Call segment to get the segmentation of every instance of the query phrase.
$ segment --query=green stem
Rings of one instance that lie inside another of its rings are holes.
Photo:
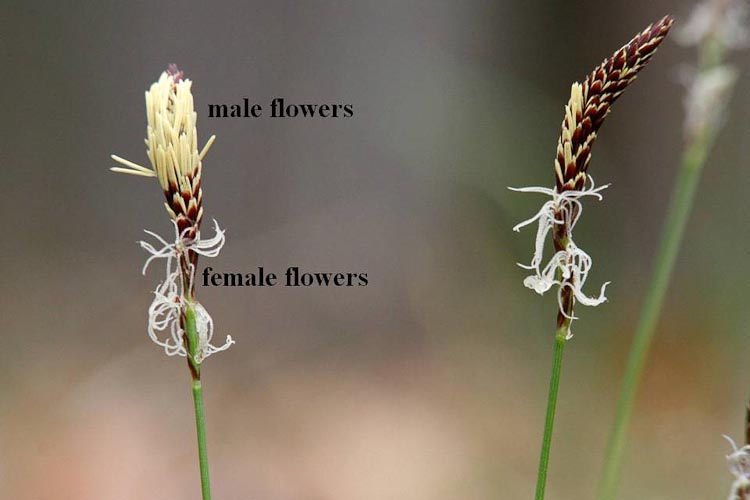
[[[692,204],[700,175],[711,141],[708,135],[704,134],[693,141],[684,152],[678,179],[673,193],[663,234],[657,254],[655,268],[646,295],[627,363],[616,412],[615,423],[609,440],[605,466],[599,492],[599,500],[613,500],[616,494],[628,426],[633,412],[634,403],[644,366],[654,334],[659,314],[662,307]]]
[[[203,500],[211,500],[208,458],[206,447],[205,414],[205,408],[203,400],[203,396],[202,385],[200,377],[200,367],[195,360],[199,339],[196,327],[195,314],[191,306],[187,305],[185,309],[185,329],[188,346],[188,365],[190,369],[192,380],[192,387],[197,435],[202,497]]]
[[[546,481],[549,462],[550,452],[558,393],[563,359],[563,353],[565,345],[568,326],[567,323],[558,329],[555,338],[554,357],[551,376],[547,406],[543,439],[540,457],[536,487],[535,500],[543,500],[545,495]]]
[[[632,414],[640,380],[653,338],[657,321],[661,310],[694,198],[701,171],[718,132],[718,127],[705,125],[690,138],[682,156],[680,172],[672,195],[671,202],[656,259],[655,267],[643,304],[639,321],[629,355],[616,411],[615,422],[609,440],[604,470],[599,490],[599,500],[613,500],[617,492],[627,432]],[[722,64],[727,49],[716,36],[710,36],[700,45],[697,75],[703,74]],[[713,111],[720,114],[724,109]]]
[[[203,401],[202,388],[200,379],[194,379],[192,385],[195,412],[198,446],[202,496],[203,500],[210,500],[211,498],[208,460],[207,456],[206,445],[205,418],[205,409]]]

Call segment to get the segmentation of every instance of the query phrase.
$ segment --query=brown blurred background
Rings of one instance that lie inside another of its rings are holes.
[[[0,497],[21,500],[99,500],[199,498],[198,472],[189,379],[184,360],[168,357],[146,337],[146,310],[162,273],[156,266],[141,277],[143,228],[170,234],[156,181],[111,174],[111,152],[145,164],[143,91],[173,61],[193,80],[200,137],[219,136],[204,164],[205,210],[227,228],[227,245],[218,259],[200,261],[219,270],[250,272],[258,266],[281,273],[292,264],[309,271],[368,272],[369,286],[355,289],[202,288],[198,295],[214,317],[219,340],[230,333],[238,344],[203,365],[215,499],[302,500],[396,500],[519,499],[532,497],[543,422],[556,306],[553,295],[541,298],[522,286],[524,271],[514,263],[531,259],[534,228],[515,234],[510,227],[533,214],[542,198],[508,192],[505,186],[552,185],[552,160],[569,85],[649,23],[670,12],[685,20],[688,3],[640,0],[607,2],[150,2],[6,2],[0,17],[3,119],[0,125],[0,207],[2,214],[0,309]],[[724,498],[731,478],[726,470],[724,432],[740,439],[750,371],[748,225],[750,70],[746,53],[734,59],[741,72],[729,119],[706,168],[639,399],[626,458],[622,499]],[[582,309],[566,354],[549,482],[549,500],[593,498],[619,383],[682,148],[682,95],[677,71],[696,54],[667,40],[648,69],[615,107],[596,144],[591,171],[599,183],[612,182],[603,204],[589,203],[576,235],[595,260],[590,286],[611,280],[608,303],[596,309]],[[243,97],[266,104],[275,97],[297,102],[354,104],[353,119],[207,119],[207,104],[240,102]]]

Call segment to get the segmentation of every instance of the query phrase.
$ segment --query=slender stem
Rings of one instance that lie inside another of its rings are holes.
[[[202,500],[211,500],[209,469],[206,445],[205,414],[205,408],[203,400],[203,396],[202,385],[200,377],[200,365],[195,361],[195,357],[198,344],[198,335],[196,327],[195,314],[193,308],[188,304],[185,308],[184,316],[185,330],[188,347],[188,365],[190,370],[192,381],[192,388],[197,434],[199,462],[201,481]]]
[[[200,379],[194,379],[192,383],[192,388],[194,403],[198,444],[199,463],[200,467],[201,483],[202,496],[203,500],[210,500],[211,498],[208,460],[206,448],[205,415],[205,409],[203,401],[202,386]]]
[[[558,329],[555,338],[554,356],[549,391],[546,414],[544,432],[541,450],[535,496],[535,500],[543,500],[545,494],[546,482],[555,415],[564,351],[568,326],[566,324]]]
[[[629,356],[617,406],[614,426],[609,441],[604,471],[600,485],[599,500],[613,500],[616,494],[628,426],[633,412],[634,403],[644,366],[654,334],[659,314],[662,307],[689,214],[691,209],[702,166],[705,162],[711,139],[710,135],[704,134],[695,139],[685,150],[659,248],[657,254],[655,267],[643,304],[640,317]]]

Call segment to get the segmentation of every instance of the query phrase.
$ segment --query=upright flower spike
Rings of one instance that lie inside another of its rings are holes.
[[[151,164],[150,169],[115,155],[111,157],[122,166],[111,167],[112,171],[146,177],[156,177],[166,198],[165,207],[175,227],[174,243],[170,243],[152,232],[145,231],[159,242],[157,246],[141,240],[140,245],[150,254],[144,267],[144,271],[154,259],[166,260],[166,279],[156,288],[150,309],[148,330],[150,337],[170,355],[189,356],[196,365],[212,353],[229,347],[233,342],[230,336],[222,347],[215,347],[210,343],[213,333],[213,321],[203,306],[196,301],[194,280],[198,256],[216,257],[224,244],[224,233],[214,219],[215,237],[201,240],[200,227],[203,218],[202,161],[216,138],[211,136],[199,153],[196,125],[197,119],[191,91],[192,82],[174,65],[170,65],[145,94],[147,122],[146,140],[147,154]],[[185,320],[187,309],[191,309],[196,318],[197,343],[192,345],[185,333]]]
[[[555,188],[538,187],[511,189],[516,191],[541,193],[551,197],[533,217],[515,226],[514,231],[535,222],[539,223],[534,255],[530,264],[520,266],[536,272],[524,280],[524,285],[541,294],[557,285],[559,306],[558,327],[566,327],[566,337],[570,337],[570,323],[574,320],[573,309],[576,301],[594,307],[605,301],[604,291],[607,283],[603,285],[598,297],[589,297],[581,291],[593,263],[591,257],[574,243],[572,231],[582,211],[581,198],[589,196],[602,200],[601,193],[608,185],[597,188],[587,171],[591,158],[591,151],[599,130],[614,103],[649,61],[673,24],[672,17],[667,16],[649,26],[598,66],[580,82],[576,82],[571,86],[570,97],[566,106],[554,162]],[[551,232],[555,252],[546,265],[542,266],[545,242]]]
[[[136,175],[157,177],[167,201],[165,205],[170,216],[177,224],[179,231],[187,239],[194,240],[203,216],[201,182],[202,160],[215,139],[215,135],[210,138],[199,154],[197,147],[196,113],[194,109],[191,91],[192,82],[174,65],[170,65],[167,71],[163,72],[160,77],[145,94],[147,117],[147,129],[146,140],[147,152],[152,168],[148,169],[115,155],[111,157],[124,166],[110,168],[114,171]]]
[[[154,298],[148,312],[148,335],[169,356],[178,355],[186,357],[191,377],[197,436],[202,500],[212,500],[206,446],[205,411],[201,378],[201,362],[211,354],[229,348],[234,342],[228,335],[225,343],[219,348],[211,344],[214,329],[213,320],[204,307],[196,300],[195,283],[198,256],[216,257],[225,243],[224,232],[214,219],[215,237],[201,239],[200,227],[203,216],[202,161],[215,138],[211,137],[199,153],[196,126],[197,116],[194,110],[191,83],[175,65],[170,65],[145,94],[147,117],[146,147],[151,169],[114,155],[113,159],[121,165],[110,169],[116,172],[146,177],[156,177],[166,198],[165,206],[174,226],[174,243],[150,231],[144,231],[156,240],[156,245],[142,240],[140,246],[150,254],[143,267],[143,273],[154,260],[163,260],[165,264],[165,278],[154,291]]]

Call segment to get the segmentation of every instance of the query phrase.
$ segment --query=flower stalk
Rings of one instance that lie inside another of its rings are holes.
[[[542,500],[545,494],[546,482],[565,343],[572,337],[571,324],[575,320],[574,307],[577,302],[589,306],[597,306],[606,301],[605,290],[608,283],[603,284],[597,297],[584,294],[583,288],[593,263],[590,255],[574,243],[573,230],[583,210],[582,198],[588,197],[602,199],[601,192],[609,186],[596,187],[587,171],[591,160],[591,150],[600,128],[614,103],[650,60],[672,25],[672,17],[666,16],[637,35],[598,66],[580,82],[572,85],[562,124],[554,162],[555,184],[554,188],[536,187],[512,189],[516,191],[539,193],[551,197],[534,216],[514,227],[515,231],[536,222],[538,226],[534,254],[529,265],[518,265],[534,272],[524,280],[524,285],[540,294],[544,294],[553,287],[557,288],[558,307],[554,355],[535,496],[536,500]],[[550,232],[554,252],[549,261],[543,265],[546,242]]]
[[[195,361],[198,355],[199,337],[197,330],[195,312],[191,306],[187,305],[185,311],[185,329],[188,348],[190,354],[187,358],[191,376],[197,439],[202,496],[203,500],[211,500],[210,477],[206,441],[206,423],[202,384],[200,376],[200,364]]]
[[[554,354],[545,419],[545,423],[536,484],[535,499],[539,500],[544,498],[545,494],[551,446],[561,374],[564,350],[566,342],[567,330],[567,324],[558,328],[555,337]]]

